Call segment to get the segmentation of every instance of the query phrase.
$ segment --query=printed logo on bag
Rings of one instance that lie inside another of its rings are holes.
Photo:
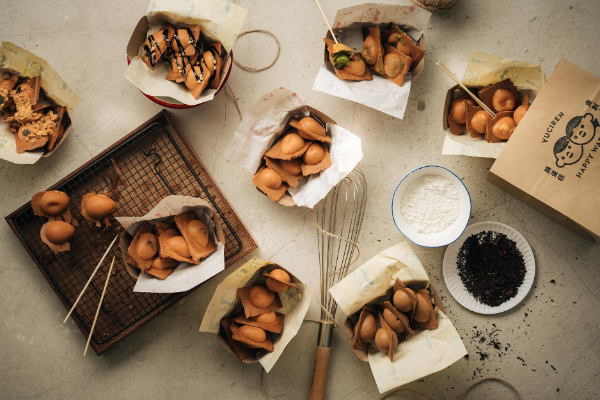
[[[558,174],[558,172],[549,167],[544,168],[546,172],[562,181],[565,175],[573,173],[577,178],[582,178],[593,159],[599,154],[600,144],[600,132],[598,119],[592,113],[588,112],[581,115],[577,115],[570,118],[565,127],[565,132],[564,136],[559,137],[554,144],[553,149],[556,165],[559,168],[567,168],[563,170],[565,174]],[[561,128],[559,122],[565,118],[564,113],[560,112],[551,122],[548,126],[543,138],[542,143],[547,143],[551,133]],[[592,109],[597,110],[598,106],[589,100],[585,103]]]

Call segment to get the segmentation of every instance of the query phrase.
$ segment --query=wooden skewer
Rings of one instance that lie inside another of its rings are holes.
[[[464,90],[469,94],[471,98],[481,106],[483,110],[485,110],[492,118],[496,118],[496,114],[476,96],[461,82],[455,76],[445,65],[438,61],[436,65],[449,76]]]
[[[102,257],[100,261],[90,277],[70,310],[63,323],[66,323],[69,318],[76,307],[81,298],[99,269],[107,255],[119,236],[120,235],[117,235],[112,242]]]
[[[93,333],[101,307],[109,282],[113,268],[115,260],[115,256],[113,256],[112,262],[109,270],[107,276],[105,284],[95,316],[90,332],[85,349],[83,354],[85,357],[92,337]]]
[[[326,17],[323,11],[319,2],[319,0],[315,0],[316,3],[323,17],[334,40],[336,44],[338,43],[337,39]]]

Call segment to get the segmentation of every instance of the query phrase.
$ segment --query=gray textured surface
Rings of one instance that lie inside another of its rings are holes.
[[[360,165],[369,183],[368,209],[360,241],[362,262],[403,238],[391,221],[390,202],[393,189],[404,174],[427,163],[449,167],[463,179],[473,198],[473,222],[492,220],[510,224],[524,235],[534,250],[538,268],[534,287],[522,304],[502,315],[489,317],[465,311],[447,293],[440,270],[444,249],[414,248],[442,296],[450,316],[464,340],[470,356],[447,369],[405,386],[438,399],[454,399],[473,382],[474,376],[500,376],[512,383],[526,399],[599,398],[600,344],[598,333],[600,313],[600,246],[587,241],[489,184],[485,179],[492,160],[442,156],[441,110],[446,89],[454,84],[434,66],[439,59],[460,77],[471,49],[541,64],[549,77],[561,56],[599,77],[598,48],[600,1],[480,1],[464,0],[454,12],[433,15],[426,33],[427,49],[425,72],[413,85],[404,121],[397,120],[365,107],[310,90],[322,58],[323,21],[312,1],[238,1],[251,9],[243,29],[259,28],[272,30],[282,43],[281,58],[269,72],[249,73],[234,67],[230,81],[243,110],[252,105],[260,94],[280,85],[295,90],[303,100],[362,137],[365,156]],[[72,321],[62,325],[65,309],[7,225],[0,224],[0,374],[0,398],[232,398],[264,399],[260,384],[261,367],[242,364],[218,345],[214,335],[197,333],[200,321],[215,288],[224,276],[211,281],[102,356],[81,357],[86,340]],[[73,117],[74,131],[53,157],[31,166],[17,166],[0,160],[0,211],[6,215],[161,110],[122,77],[125,67],[125,47],[133,28],[147,7],[147,0],[87,2],[79,0],[43,2],[7,1],[0,16],[0,36],[47,59],[81,98]],[[307,210],[278,206],[255,191],[249,175],[220,156],[240,121],[230,98],[222,93],[212,102],[192,110],[172,111],[176,121],[260,244],[254,255],[280,263],[314,288],[318,280],[315,230]],[[277,363],[265,382],[272,399],[306,399],[311,379],[317,324],[306,322]],[[329,380],[329,399],[373,399],[378,393],[369,366],[356,358],[341,331],[336,331]],[[239,40],[234,54],[250,65],[266,65],[274,52],[270,38],[250,35]],[[498,340],[509,349],[502,356],[481,344],[491,358],[481,361],[473,335],[478,330],[494,330],[493,323],[500,329]],[[469,398],[511,399],[508,389],[493,382],[474,390]],[[331,19],[337,9],[360,2],[322,0],[324,10]],[[306,317],[317,318],[319,306],[313,301]],[[418,398],[416,394],[405,393],[402,398]]]

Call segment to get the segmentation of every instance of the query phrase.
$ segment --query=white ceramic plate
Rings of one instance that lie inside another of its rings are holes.
[[[507,225],[497,222],[487,222],[475,223],[467,228],[458,240],[451,244],[446,250],[443,261],[443,272],[446,285],[452,296],[464,307],[474,312],[484,314],[496,314],[509,310],[521,302],[530,290],[533,284],[535,273],[535,259],[531,248],[527,241],[519,232]],[[514,241],[523,256],[526,268],[526,274],[523,283],[519,288],[516,296],[496,307],[491,307],[477,301],[465,288],[458,273],[456,264],[458,253],[465,240],[472,235],[483,231],[493,231],[504,234],[510,239]]]
[[[395,225],[401,233],[414,243],[423,247],[439,247],[448,245],[458,239],[464,231],[469,221],[471,213],[471,199],[469,193],[464,184],[454,173],[447,169],[439,166],[430,165],[419,168],[406,175],[397,186],[392,199],[392,215]],[[401,211],[401,200],[404,192],[411,183],[425,175],[438,175],[447,179],[453,184],[457,191],[459,198],[459,214],[455,222],[443,231],[438,233],[428,234],[419,233],[405,220]]]

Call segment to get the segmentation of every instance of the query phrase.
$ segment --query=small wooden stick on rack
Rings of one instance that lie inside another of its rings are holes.
[[[476,96],[461,82],[455,76],[445,65],[438,61],[436,64],[439,68],[455,81],[459,86],[469,94],[471,98],[481,106],[483,110],[485,110],[493,118],[497,117],[494,111],[493,111],[486,105]]]
[[[115,260],[115,256],[113,256],[112,262],[109,270],[107,276],[105,284],[98,306],[92,326],[90,330],[89,336],[86,345],[83,355],[86,356],[87,351],[92,337],[97,320],[103,301],[109,282],[112,272]]]
[[[319,2],[319,0],[315,0],[316,3],[324,19],[333,38],[333,39],[337,45],[338,42],[336,36],[333,31],[323,11]]]
[[[74,310],[94,277],[105,259],[114,244],[119,236],[118,234],[111,243],[93,272],[76,300],[73,305],[68,314],[63,322],[64,324],[68,320]]]

